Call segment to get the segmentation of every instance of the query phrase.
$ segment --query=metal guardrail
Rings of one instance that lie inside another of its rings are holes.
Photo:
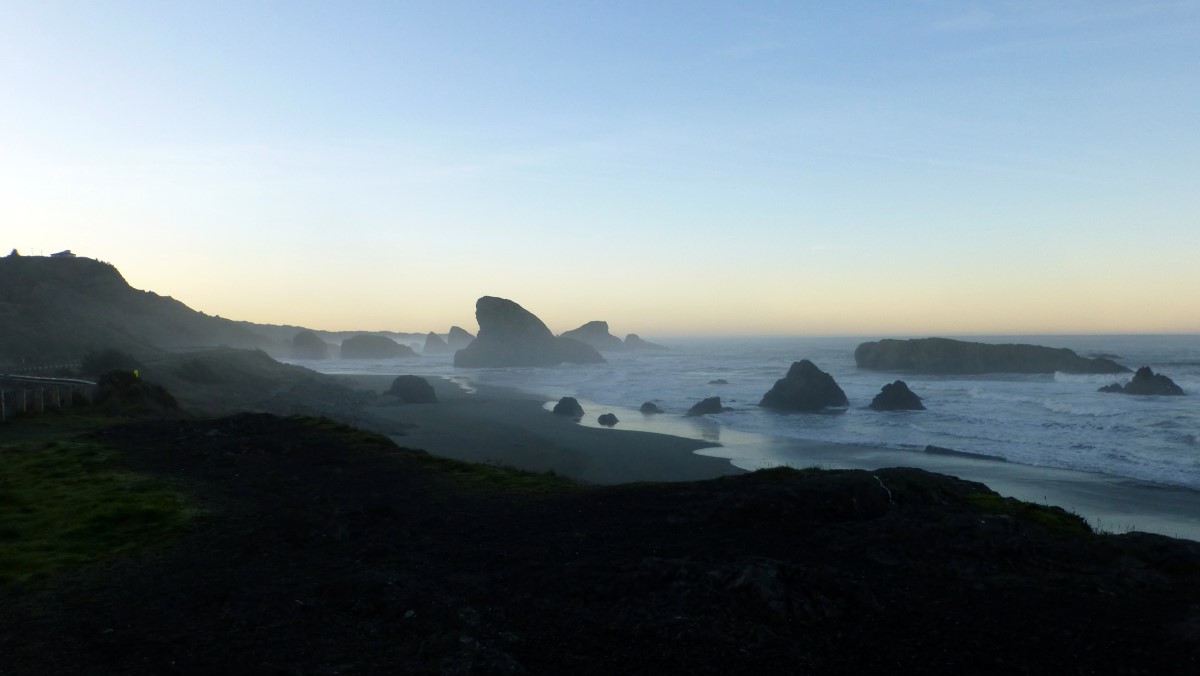
[[[43,413],[47,410],[69,408],[73,405],[75,394],[78,393],[90,402],[96,386],[95,382],[80,379],[39,377],[10,374],[0,374],[0,423],[6,422],[15,415],[26,415]]]

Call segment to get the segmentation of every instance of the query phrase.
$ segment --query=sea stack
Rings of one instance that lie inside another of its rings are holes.
[[[1147,396],[1182,396],[1186,392],[1168,377],[1162,374],[1155,374],[1147,365],[1138,369],[1130,382],[1123,386],[1117,382],[1099,389],[1100,392]]]
[[[670,348],[644,340],[637,335],[631,333],[626,336],[624,340],[624,345],[626,349],[635,350],[666,350]]]
[[[686,414],[689,417],[701,416],[701,415],[721,413],[732,409],[723,406],[719,397],[709,397],[692,406]]]
[[[424,346],[423,345],[422,354],[430,355],[437,354],[444,354],[450,351],[448,343],[435,333],[431,332],[426,335]]]
[[[291,356],[296,359],[313,360],[319,360],[328,358],[331,346],[310,330],[302,330],[291,340]]]
[[[569,338],[555,337],[541,320],[515,302],[501,298],[484,296],[477,301],[476,316],[480,327],[478,336],[465,348],[455,353],[454,366],[469,368],[492,367],[532,367],[553,366],[563,363],[601,363],[605,361],[593,347]]]
[[[1129,369],[1106,358],[1085,358],[1066,348],[1054,348],[1024,344],[988,344],[940,338],[924,338],[907,340],[888,339],[860,344],[854,354],[857,367],[866,369],[947,375],[960,375],[994,373],[1051,373],[1058,372],[1082,374],[1128,373]]]
[[[882,386],[880,393],[876,395],[869,406],[872,410],[889,411],[926,410],[921,398],[911,391],[905,382],[900,380]]]
[[[416,353],[410,347],[398,343],[387,336],[364,334],[350,337],[344,340],[339,348],[342,359],[383,359],[401,357],[416,357]]]
[[[620,339],[610,333],[607,321],[591,321],[575,329],[564,332],[560,336],[580,341],[587,344],[599,351],[617,351],[624,350],[626,346]]]
[[[450,349],[456,351],[464,348],[474,340],[475,336],[458,326],[451,326],[447,335],[446,341]]]
[[[763,397],[758,406],[787,411],[819,411],[826,408],[848,406],[848,401],[846,395],[829,374],[820,370],[810,361],[806,359],[793,363],[785,377],[777,381],[773,387]]]
[[[437,403],[435,391],[429,382],[424,378],[413,375],[402,375],[395,378],[390,388],[385,394],[397,397],[403,402],[409,404],[418,404]]]

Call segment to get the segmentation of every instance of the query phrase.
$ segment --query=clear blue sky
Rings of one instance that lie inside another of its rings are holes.
[[[607,319],[616,333],[927,333],[1200,331],[1200,2],[380,2],[0,2],[0,246],[32,253],[67,249],[115,263],[134,286],[168,294],[212,315],[332,329],[440,330],[456,323],[473,329],[473,300],[484,294],[512,297],[560,332],[593,319]]]

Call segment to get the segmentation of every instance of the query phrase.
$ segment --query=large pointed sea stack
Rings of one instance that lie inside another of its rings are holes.
[[[924,338],[905,340],[888,339],[860,344],[855,351],[855,361],[859,368],[932,374],[959,375],[993,373],[1052,373],[1057,372],[1085,374],[1127,373],[1131,370],[1106,358],[1084,358],[1067,348],[1054,348],[1025,344],[988,344],[941,338]]]
[[[818,411],[830,407],[843,407],[849,404],[844,392],[829,374],[820,370],[810,361],[806,359],[792,364],[785,378],[778,380],[762,399],[758,406],[782,410],[797,411]]]
[[[478,335],[471,344],[455,353],[454,366],[468,368],[526,366],[554,366],[565,362],[576,363],[601,363],[605,361],[595,349],[584,343],[568,338],[556,337],[540,319],[511,300],[485,296],[477,300],[476,317],[480,328]]]
[[[456,351],[464,348],[474,340],[475,336],[458,326],[451,326],[447,335],[446,341],[450,349]]]
[[[444,354],[450,351],[449,345],[439,336],[435,333],[431,332],[426,335],[424,346],[423,345],[422,354],[430,355],[437,354]]]
[[[889,411],[926,410],[920,397],[910,390],[905,382],[900,380],[882,386],[880,393],[876,395],[869,406],[872,410]]]

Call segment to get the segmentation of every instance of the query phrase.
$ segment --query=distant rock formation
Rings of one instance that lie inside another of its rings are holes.
[[[855,361],[859,368],[932,374],[955,375],[993,373],[1053,373],[1057,371],[1080,374],[1127,373],[1129,369],[1108,359],[1101,358],[1087,359],[1066,348],[1053,348],[1024,344],[987,344],[940,338],[926,338],[905,340],[888,339],[860,344],[855,351]]]
[[[627,335],[624,341],[624,345],[626,349],[635,350],[666,350],[670,348],[644,340],[636,334],[631,334]]]
[[[652,402],[647,401],[642,404],[639,411],[644,414],[660,414],[664,412],[661,408]]]
[[[884,385],[879,393],[874,398],[869,406],[872,410],[888,411],[909,410],[926,410],[921,398],[911,391],[905,382],[900,379],[892,383]]]
[[[555,337],[541,320],[511,300],[484,296],[477,301],[476,315],[480,328],[478,337],[469,345],[455,353],[454,366],[468,368],[526,366],[552,366],[564,363],[601,363],[605,361],[593,347],[569,338]]]
[[[342,359],[382,359],[404,357],[414,357],[418,355],[409,347],[401,344],[386,336],[369,334],[361,334],[346,339],[342,342],[340,351]]]
[[[729,384],[727,380],[723,379],[717,379],[713,380],[709,380],[708,384],[713,385],[725,385]]]
[[[446,341],[450,349],[456,351],[465,348],[474,340],[475,336],[458,326],[452,326],[449,330]]]
[[[564,332],[560,336],[580,341],[587,344],[599,351],[620,351],[626,349],[625,344],[617,337],[611,334],[606,321],[590,321],[576,329]]]
[[[806,359],[793,363],[785,377],[777,381],[761,400],[759,406],[780,410],[795,411],[817,411],[830,407],[843,407],[849,405],[846,395],[829,374],[822,371],[810,361]]]
[[[582,418],[585,412],[582,407],[576,399],[572,397],[562,397],[556,404],[553,409],[553,414],[570,417],[577,419]]]
[[[614,426],[619,422],[618,418],[612,413],[606,413],[598,416],[598,423],[609,427]]]
[[[433,332],[427,334],[424,345],[422,350],[422,354],[430,355],[437,354],[445,354],[450,351],[450,347],[446,341]]]
[[[727,407],[723,407],[721,402],[720,397],[709,397],[692,406],[685,415],[691,417],[709,414],[721,413],[732,409]]]
[[[1146,365],[1137,370],[1130,382],[1123,386],[1117,382],[1099,389],[1100,392],[1140,395],[1182,396],[1186,392],[1168,377],[1162,374],[1156,374]]]
[[[426,379],[413,375],[401,375],[394,380],[390,388],[385,394],[397,397],[405,403],[410,404],[438,403],[434,389]]]
[[[331,346],[310,330],[303,330],[294,336],[291,341],[291,356],[296,359],[313,360],[319,360],[328,358]]]

